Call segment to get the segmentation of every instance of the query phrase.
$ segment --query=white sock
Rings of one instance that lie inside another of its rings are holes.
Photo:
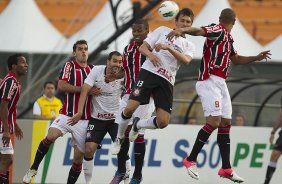
[[[127,119],[123,119],[121,114],[118,114],[119,117],[116,117],[116,121],[119,125],[117,136],[119,138],[124,138],[126,129],[127,129],[128,124],[131,119],[132,118]]]
[[[142,119],[138,121],[137,126],[138,129],[142,128],[147,129],[157,129],[158,127],[157,128],[154,122],[154,118],[155,120],[156,116],[152,116],[151,118],[147,119]]]
[[[126,172],[130,172],[131,168],[131,160],[130,157],[127,161],[126,159]]]
[[[87,162],[84,158],[83,163],[83,167],[84,173],[86,184],[91,184],[92,177],[93,173],[93,168],[94,166],[93,159],[88,161]]]

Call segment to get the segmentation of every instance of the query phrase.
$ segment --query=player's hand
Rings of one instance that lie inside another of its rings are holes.
[[[154,49],[158,52],[161,50],[167,50],[171,47],[169,45],[161,43],[157,43],[159,44],[156,44]]]
[[[273,144],[274,138],[274,134],[271,133],[269,140],[270,144]]]
[[[166,37],[170,42],[174,37],[177,38],[182,35],[182,30],[179,28],[177,28],[175,29],[169,33]]]
[[[151,61],[153,65],[157,67],[161,65],[160,63],[160,59],[155,55],[154,54],[150,54],[150,56],[148,56],[149,60]]]
[[[9,146],[10,140],[10,135],[9,131],[5,131],[4,129],[2,140],[3,144],[4,147]]]
[[[68,118],[67,124],[71,126],[75,125],[81,118],[82,114],[83,113],[78,113],[80,112],[76,113],[77,114],[73,115],[73,118],[72,116],[69,120]]]
[[[88,94],[88,95],[97,96],[101,95],[101,89],[94,86],[95,87],[92,87]]]
[[[258,59],[256,60],[260,61],[265,59],[267,61],[269,59],[271,59],[271,57],[270,57],[272,54],[271,55],[270,50],[266,50],[268,51],[264,51],[258,54],[257,57]]]
[[[23,132],[21,128],[17,125],[15,127],[15,135],[19,141],[20,140],[23,138]]]

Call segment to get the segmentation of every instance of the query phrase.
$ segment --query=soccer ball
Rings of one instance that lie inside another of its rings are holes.
[[[171,1],[167,0],[167,1],[162,2],[158,10],[158,12],[161,17],[162,18],[167,21],[170,20],[174,19],[178,13],[179,12],[179,8],[177,4],[173,1]]]

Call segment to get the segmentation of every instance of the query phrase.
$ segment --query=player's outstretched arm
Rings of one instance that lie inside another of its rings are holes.
[[[155,48],[158,53],[162,48],[162,50],[166,50],[170,52],[179,62],[184,64],[188,64],[192,61],[192,57],[188,55],[186,55],[182,53],[181,53],[170,46],[165,44],[159,43],[155,45]]]
[[[170,42],[175,36],[176,38],[184,34],[188,34],[194,36],[205,36],[206,34],[204,30],[205,29],[194,27],[187,27],[183,28],[177,28],[171,31],[166,37]]]
[[[257,61],[266,60],[271,59],[270,57],[271,55],[270,50],[266,50],[268,51],[264,51],[260,53],[256,56],[245,56],[237,55],[237,54],[231,57],[230,56],[231,61],[235,64],[246,64],[251,63]]]
[[[79,93],[81,91],[81,87],[75,86],[74,86],[63,80],[59,80],[58,83],[58,90],[59,92],[74,93]]]
[[[141,45],[139,49],[140,53],[144,55],[152,62],[154,66],[159,66],[160,64],[160,59],[150,51],[153,49],[149,47],[151,46],[145,41],[144,40],[142,45]]]
[[[80,93],[80,96],[78,106],[78,112],[72,117],[68,120],[68,124],[73,126],[74,125],[80,120],[83,113],[83,111],[86,99],[90,90],[91,90],[92,86],[89,85],[85,83],[84,85],[83,83],[82,89]]]

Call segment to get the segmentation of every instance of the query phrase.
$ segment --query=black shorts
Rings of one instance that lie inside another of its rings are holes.
[[[274,146],[273,149],[277,150],[282,152],[282,130],[280,130],[279,135],[279,137],[278,137]]]
[[[171,113],[172,108],[173,94],[173,85],[165,79],[155,74],[144,69],[141,69],[138,75],[138,78],[136,83],[130,95],[130,99],[135,100],[141,103],[141,105],[148,104],[151,96],[152,94],[156,108],[161,108],[169,113]]]
[[[107,133],[109,133],[110,137],[111,137],[112,141],[114,141],[117,135],[118,128],[118,124],[113,120],[102,120],[91,118],[88,124],[87,131],[86,141],[84,142],[93,142],[97,144],[100,144]]]

